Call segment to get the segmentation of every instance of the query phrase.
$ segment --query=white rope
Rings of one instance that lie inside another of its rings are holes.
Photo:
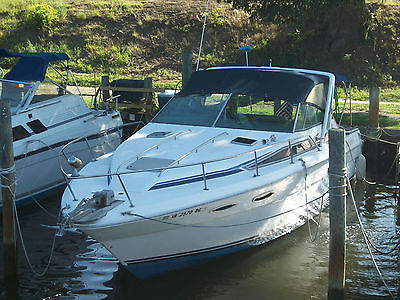
[[[207,0],[206,8],[205,12],[204,21],[203,25],[201,38],[199,50],[197,62],[196,69],[197,72],[199,68],[199,66],[201,53],[202,47],[204,36],[205,29],[207,17],[208,10],[209,4],[209,0]]]
[[[350,182],[350,179],[346,175],[346,180],[348,185],[351,197],[354,207],[356,214],[360,227],[363,237],[368,249],[369,254],[377,271],[379,275],[381,280],[386,288],[392,299],[395,299],[386,282],[384,279],[382,274],[377,264],[372,252],[370,245],[368,241],[368,238],[363,225],[360,217],[352,190]]]
[[[321,222],[321,218],[323,207],[324,200],[322,194],[321,199],[321,205],[319,213],[319,216],[317,224],[317,228],[313,238],[311,231],[310,219],[308,213],[309,212],[308,207],[307,185],[307,175],[308,175],[305,161],[301,158],[298,160],[300,160],[304,169],[305,173],[304,181],[305,187],[304,185],[304,190],[306,205],[305,210],[306,208],[306,215],[308,230],[310,240],[311,244],[315,242],[318,236],[320,228]],[[313,218],[312,215],[311,218]]]
[[[15,165],[14,163],[11,167],[2,169],[0,167],[0,175],[7,175],[15,172]]]
[[[15,165],[13,164],[12,166],[8,168],[0,169],[0,179],[1,179],[0,183],[0,187],[3,188],[9,189],[11,193],[11,187],[15,185],[15,182],[14,182],[11,184],[2,184],[2,181],[7,181],[11,180],[5,175],[9,175],[14,173],[15,171]]]
[[[20,237],[21,243],[24,253],[26,259],[29,266],[31,270],[36,276],[40,277],[44,276],[47,272],[50,266],[51,261],[53,256],[57,234],[57,232],[55,232],[53,239],[48,261],[45,268],[44,269],[41,273],[37,272],[33,267],[28,254],[27,251],[22,233],[21,226],[20,226],[18,213],[15,201],[13,201],[13,205],[16,223],[17,223],[18,232]],[[61,214],[62,210],[59,211],[59,217]]]

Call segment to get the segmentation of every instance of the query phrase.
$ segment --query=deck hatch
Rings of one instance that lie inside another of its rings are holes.
[[[146,157],[142,157],[127,166],[128,171],[129,170],[136,171],[141,170],[158,169],[162,169],[167,167],[175,160],[159,158]],[[159,172],[161,170],[155,170],[155,172]]]
[[[170,136],[173,133],[170,131],[162,131],[158,132],[154,132],[147,135],[146,138],[162,138]]]
[[[232,143],[242,145],[250,146],[255,144],[257,141],[253,139],[242,137],[237,137],[230,142]]]

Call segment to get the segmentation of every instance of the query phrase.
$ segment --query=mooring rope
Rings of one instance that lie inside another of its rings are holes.
[[[377,264],[373,254],[370,246],[369,239],[362,223],[357,207],[355,200],[355,199],[348,176],[345,177],[345,178],[347,182],[354,207],[358,221],[363,237],[368,249],[369,254],[377,271],[379,275],[381,280],[385,286],[392,299],[395,299],[394,296],[391,291],[383,277],[378,265]]]
[[[17,226],[18,232],[25,257],[29,266],[31,270],[36,276],[41,277],[46,274],[50,266],[54,251],[57,232],[55,234],[52,243],[51,251],[50,252],[49,259],[44,270],[40,273],[38,272],[34,269],[28,254],[20,225],[18,212],[16,204],[16,196],[15,191],[12,191],[12,186],[10,185],[1,185],[2,188],[7,188],[10,192],[12,197],[13,215]],[[4,174],[8,174],[12,172],[13,172],[12,166],[11,168],[5,169],[7,170],[2,169],[0,173],[3,178]],[[58,218],[60,221],[62,210],[61,208],[58,214]]]
[[[9,184],[3,185],[1,182],[2,181],[9,181],[9,178],[5,175],[7,175],[11,174],[15,172],[15,164],[12,165],[12,166],[8,168],[4,168],[0,169],[0,186],[1,188],[5,188],[10,190],[11,193],[11,185]],[[14,181],[12,185],[16,186]]]
[[[53,239],[48,261],[43,271],[40,273],[35,270],[32,264],[27,251],[20,224],[19,219],[18,213],[15,201],[13,201],[13,210],[15,217],[16,222],[24,254],[28,264],[31,270],[36,276],[40,277],[44,276],[47,272],[50,266],[50,264],[52,260],[54,252],[56,239],[57,235],[57,230],[55,233]],[[61,208],[58,215],[60,219],[62,210]]]
[[[30,196],[32,199],[40,209],[41,209],[48,215],[54,218],[58,218],[60,217],[50,212],[42,205],[41,204],[34,196]]]
[[[393,145],[397,145],[397,143],[395,142],[388,141],[381,139],[382,134],[384,131],[387,135],[392,136],[386,132],[381,128],[378,128],[379,133],[377,138],[369,135],[360,133],[360,135],[366,138],[377,141],[388,144]]]
[[[324,200],[322,195],[320,198],[321,198],[321,206],[319,212],[319,217],[318,219],[316,233],[315,231],[314,238],[312,235],[310,223],[310,219],[308,215],[308,205],[307,186],[307,175],[308,175],[307,171],[307,167],[305,161],[301,158],[298,160],[300,161],[305,172],[304,181],[304,191],[306,207],[306,215],[308,230],[310,240],[311,244],[315,242],[318,236],[320,228],[321,222],[321,218],[323,207]]]

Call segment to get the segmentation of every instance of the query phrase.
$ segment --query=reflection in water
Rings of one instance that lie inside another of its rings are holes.
[[[67,233],[62,237],[57,239],[54,256],[49,271],[43,278],[33,277],[21,250],[19,254],[19,293],[22,299],[162,299],[326,299],[327,295],[329,240],[329,219],[328,210],[322,213],[320,233],[315,243],[310,242],[307,226],[269,244],[228,256],[205,265],[146,280],[137,280],[112,258],[108,252],[96,242],[82,235],[75,233]],[[392,249],[400,239],[400,229],[396,222],[395,187],[379,185],[366,188],[363,184],[357,184],[354,189],[362,221],[371,239],[382,250]],[[373,265],[362,237],[350,198],[347,202],[347,249],[346,296],[351,299],[386,298],[388,294]],[[35,268],[40,272],[47,263],[54,231],[40,226],[40,224],[54,224],[56,219],[44,213],[38,207],[29,207],[21,210],[21,223],[28,251]],[[398,297],[399,293],[400,264],[399,259],[400,249],[388,255],[375,254],[375,258],[393,294]],[[46,208],[55,216],[59,208],[57,199],[46,202]],[[0,297],[4,295],[4,274],[0,273]],[[311,226],[313,233],[317,227]],[[0,266],[3,272],[2,260]],[[4,251],[0,248],[1,256]]]

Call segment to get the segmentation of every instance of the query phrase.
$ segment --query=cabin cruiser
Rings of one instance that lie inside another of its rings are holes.
[[[105,246],[126,268],[140,279],[202,263],[219,256],[265,243],[291,232],[309,221],[328,205],[328,162],[329,158],[328,129],[339,127],[332,116],[335,90],[335,75],[327,72],[275,67],[220,67],[194,72],[184,88],[166,104],[153,120],[120,145],[113,153],[105,155],[87,165],[74,176],[66,176],[70,182],[61,199],[65,226],[69,225],[89,235]],[[358,129],[346,130],[347,171],[350,177],[355,175],[355,167],[363,158],[361,152],[362,143]]]
[[[59,152],[62,147],[74,139],[86,137],[74,145],[73,152],[79,155],[83,164],[115,149],[121,143],[120,128],[122,121],[119,112],[109,108],[101,110],[89,108],[79,91],[74,78],[69,68],[69,57],[63,53],[11,53],[4,49],[0,49],[0,58],[14,59],[16,63],[8,73],[0,75],[0,101],[6,98],[10,101],[13,141],[16,199],[18,205],[28,203],[65,185],[63,174],[59,169]],[[73,170],[67,163],[69,152],[64,152],[60,162],[66,170]],[[62,83],[51,80],[45,72],[54,74],[61,79]],[[72,93],[68,84],[72,80],[79,94]]]

